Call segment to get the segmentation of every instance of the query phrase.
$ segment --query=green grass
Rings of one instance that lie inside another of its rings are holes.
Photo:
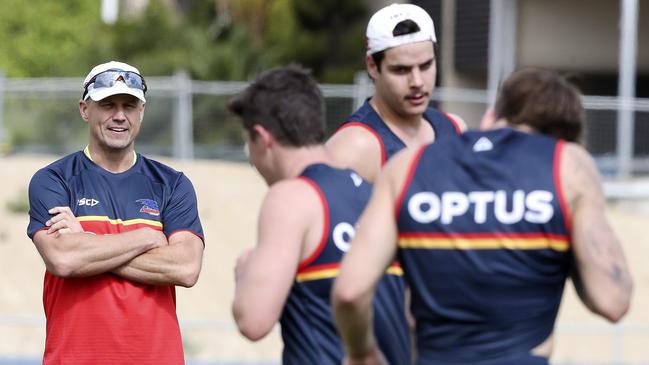
[[[10,200],[6,204],[6,209],[10,212],[14,214],[24,214],[28,213],[29,209],[29,202],[28,195],[26,189],[23,189],[18,193]]]

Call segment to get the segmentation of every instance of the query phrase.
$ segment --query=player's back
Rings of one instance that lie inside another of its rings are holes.
[[[313,364],[324,365],[341,363],[344,353],[335,325],[330,305],[330,292],[344,253],[349,247],[349,243],[354,234],[354,227],[370,196],[371,186],[359,176],[350,170],[336,169],[323,164],[317,164],[307,167],[300,177],[313,186],[320,196],[324,212],[324,232],[318,247],[312,255],[300,263],[296,277],[280,320],[285,347],[283,354],[283,364]],[[404,298],[404,284],[400,267],[394,264],[379,285],[374,304],[375,316],[375,331],[379,345],[392,364],[406,364],[410,362],[410,341],[405,317]]]
[[[468,132],[457,139],[447,139],[423,148],[411,168],[402,198],[398,203],[399,253],[408,283],[412,288],[413,314],[417,321],[418,354],[421,364],[527,364],[545,363],[546,359],[529,356],[530,351],[544,341],[552,332],[570,263],[568,215],[561,195],[558,172],[561,142],[551,138],[505,128],[486,132]]]

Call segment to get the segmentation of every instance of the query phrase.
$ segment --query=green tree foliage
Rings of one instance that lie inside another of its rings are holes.
[[[70,76],[79,74],[79,64],[86,64],[88,48],[99,31],[99,1],[65,0],[52,1],[48,0],[0,0],[0,68],[10,77],[43,76]]]
[[[169,1],[159,0],[150,0],[146,9],[139,16],[121,17],[119,21],[107,30],[106,42],[112,51],[113,57],[135,64],[145,73],[151,75],[169,75],[180,69],[186,70],[196,79],[242,80],[247,78],[250,72],[259,66],[261,61],[260,48],[255,46],[251,40],[251,35],[243,24],[239,24],[224,20],[228,14],[217,14],[214,1],[190,1],[184,9],[168,5]],[[106,53],[99,50],[98,54]]]
[[[12,197],[6,204],[6,210],[13,214],[24,214],[28,213],[29,209],[29,202],[27,190],[23,188]]]
[[[0,68],[9,77],[46,77],[73,76],[79,78],[79,92],[57,93],[44,100],[33,93],[5,94],[3,127],[7,132],[6,145],[0,146],[0,151],[14,148],[34,151],[45,150],[65,153],[82,148],[87,139],[87,131],[79,117],[76,103],[81,93],[81,79],[92,66],[111,60],[120,60],[136,65],[145,76],[170,75],[179,70],[186,70],[194,80],[247,80],[261,71],[276,66],[296,62],[310,68],[321,82],[351,82],[355,72],[363,68],[364,32],[367,16],[362,0],[148,0],[146,8],[127,12],[127,0],[120,0],[119,21],[111,25],[103,23],[100,17],[101,0],[0,0]],[[225,110],[226,96],[193,95],[195,141],[197,148],[208,156],[216,147],[240,152],[240,125],[238,120]],[[146,127],[138,140],[165,153],[169,148],[173,133],[168,124],[174,105],[169,95],[152,95],[147,107]],[[338,121],[344,117],[330,113],[332,119]]]
[[[123,0],[119,19],[114,25],[106,25],[100,21],[100,1],[74,0],[0,0],[0,66],[9,77],[32,76],[78,76],[92,65],[114,59],[136,64],[147,75],[169,75],[179,69],[186,70],[197,79],[246,80],[263,69],[292,62],[298,62],[312,69],[322,82],[351,82],[354,72],[363,68],[364,31],[367,15],[362,0],[175,0],[149,0],[146,8],[136,14],[125,14]]]
[[[364,39],[367,11],[361,1],[355,0],[342,1],[330,0],[279,0],[273,1],[268,18],[267,46],[271,51],[274,63],[298,62],[311,68],[319,79],[324,82],[351,82],[356,71],[363,68],[364,50],[365,43]]]
[[[349,0],[342,2],[335,0],[271,0],[183,1],[184,7],[171,8],[165,0],[150,0],[147,10],[137,17],[123,17],[109,31],[113,48],[118,58],[129,60],[138,65],[149,74],[168,74],[180,68],[188,70],[193,78],[201,79],[244,80],[264,69],[292,62],[298,62],[312,69],[317,77],[324,82],[351,82],[355,72],[363,67],[364,31],[367,13],[361,0]]]

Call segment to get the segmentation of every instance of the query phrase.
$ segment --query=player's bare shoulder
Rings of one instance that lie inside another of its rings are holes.
[[[603,193],[600,176],[595,161],[584,147],[576,143],[568,142],[564,142],[562,148],[560,156],[560,164],[558,180],[560,181],[560,186],[571,211],[585,199],[589,201],[596,201],[603,204]]]
[[[372,153],[377,154],[381,154],[381,144],[378,135],[368,128],[360,125],[351,124],[337,130],[329,139],[326,143],[326,147],[329,152],[334,155],[340,154],[340,152],[355,152],[365,154]]]
[[[328,154],[331,158],[336,166],[342,168],[350,168],[358,172],[360,176],[369,181],[373,181],[380,170],[383,160],[383,154],[382,145],[377,134],[368,128],[361,125],[351,124],[339,129],[330,137],[325,146]]]
[[[294,217],[291,219],[310,219],[311,216],[318,214],[321,210],[321,205],[319,196],[317,191],[307,179],[298,177],[279,181],[271,185],[262,205],[262,211],[267,211],[272,215],[282,215],[285,217]]]
[[[464,119],[457,114],[449,112],[445,113],[452,123],[458,134],[465,133],[463,132],[467,131],[468,127]]]

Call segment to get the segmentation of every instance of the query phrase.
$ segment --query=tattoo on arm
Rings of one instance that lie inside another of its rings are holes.
[[[616,264],[614,264],[611,271],[610,275],[613,281],[617,283],[619,283],[622,279],[622,271],[618,265]]]
[[[590,228],[589,226],[586,232],[588,245],[588,246],[591,250],[591,251],[594,255],[598,256],[602,254],[601,242],[599,241],[598,236],[596,233],[597,232],[597,228],[593,223]]]

